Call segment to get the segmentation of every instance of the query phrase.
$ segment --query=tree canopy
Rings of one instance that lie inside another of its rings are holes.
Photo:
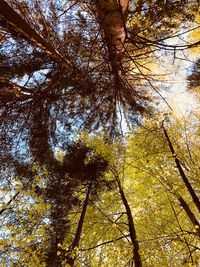
[[[199,266],[200,262],[199,238],[200,234],[200,189],[199,184],[200,166],[199,95],[200,61],[198,52],[200,47],[199,24],[199,13],[200,9],[198,1],[175,0],[72,0],[68,1],[50,0],[0,0],[0,159],[1,163],[0,172],[0,258],[1,266],[36,266],[63,267],[84,266],[88,267],[127,266],[143,267],[170,266]],[[175,86],[192,98],[194,105],[182,116],[170,102],[167,93],[171,91],[176,101]],[[177,81],[181,83],[183,88],[178,88]]]

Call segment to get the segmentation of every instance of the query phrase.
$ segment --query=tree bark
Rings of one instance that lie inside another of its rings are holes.
[[[120,76],[121,68],[121,64],[122,54],[124,51],[124,47],[126,36],[126,25],[128,10],[129,0],[96,0],[96,6],[99,19],[100,23],[102,26],[104,33],[106,44],[108,49],[109,59],[111,66],[114,77]]]
[[[78,249],[80,241],[83,225],[86,213],[87,208],[89,203],[89,199],[92,186],[92,182],[89,183],[91,184],[89,184],[85,200],[84,201],[82,210],[81,215],[79,220],[78,225],[73,242],[72,243],[69,256],[67,258],[67,263],[70,264],[71,267],[73,267],[75,262],[76,256],[72,257],[71,256],[75,249],[76,248]]]
[[[162,126],[164,134],[166,139],[171,152],[174,158],[174,160],[176,164],[176,166],[184,183],[190,194],[196,207],[200,213],[200,203],[199,199],[196,194],[186,175],[176,154],[174,148],[167,132],[167,131],[164,126]]]
[[[187,203],[179,193],[175,191],[174,193],[173,190],[174,192],[173,187],[170,183],[167,183],[168,187],[169,185],[170,191],[171,192],[172,192],[179,202],[180,206],[182,207],[186,214],[188,218],[195,228],[198,227],[197,233],[198,232],[199,234],[200,226],[200,225],[196,217],[192,211]]]
[[[200,225],[198,221],[188,205],[185,201],[181,196],[178,196],[178,201],[179,199],[180,204],[183,208],[191,222],[194,226],[195,228],[198,227],[198,233],[200,229]]]
[[[118,185],[120,196],[121,194],[122,201],[125,207],[127,216],[128,218],[128,223],[130,236],[133,246],[133,251],[135,267],[142,267],[142,263],[141,258],[139,251],[139,244],[137,239],[136,232],[134,224],[134,222],[130,207],[127,200],[122,187],[120,181],[118,177],[116,177],[116,178]]]

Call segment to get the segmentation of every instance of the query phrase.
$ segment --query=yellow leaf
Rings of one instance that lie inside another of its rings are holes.
[[[76,257],[76,253],[72,252],[70,256],[70,258],[74,259]]]
[[[117,228],[117,224],[113,223],[112,226],[112,228]]]
[[[124,250],[123,254],[126,256],[127,254],[128,256],[128,250]]]
[[[75,251],[78,251],[79,249],[76,245],[74,248]]]

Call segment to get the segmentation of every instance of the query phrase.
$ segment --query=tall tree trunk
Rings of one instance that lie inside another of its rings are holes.
[[[72,243],[70,250],[70,252],[67,258],[67,263],[70,264],[71,267],[73,267],[75,262],[76,256],[77,255],[73,255],[78,249],[80,241],[82,230],[85,217],[87,208],[89,203],[89,199],[92,186],[92,182],[91,181],[88,187],[87,193],[84,201],[82,210],[81,214],[76,231],[73,242]]]
[[[142,267],[142,263],[141,258],[139,251],[139,244],[137,239],[136,232],[134,224],[134,222],[130,207],[127,200],[120,182],[119,177],[116,177],[115,175],[117,182],[118,186],[120,195],[123,203],[125,207],[127,216],[128,218],[128,223],[130,236],[133,246],[133,251],[135,267]]]
[[[51,44],[46,42],[44,38],[25,21],[18,13],[3,0],[0,0],[0,23],[4,28],[8,28],[12,35],[13,34],[17,36],[20,35],[31,43],[39,47],[43,50],[45,51],[53,57],[53,59],[57,61],[63,63],[61,64],[68,67],[70,64]]]
[[[102,26],[104,33],[106,44],[108,49],[109,59],[112,69],[113,75],[117,78],[120,74],[122,54],[124,51],[124,47],[126,36],[126,25],[128,10],[129,0],[95,0],[97,10],[100,24]]]
[[[179,195],[178,198],[180,204],[184,210],[191,222],[195,228],[198,227],[197,230],[198,234],[200,230],[200,225],[198,221],[188,205],[183,198]]]
[[[166,139],[171,152],[173,157],[176,164],[176,166],[184,183],[185,183],[186,187],[188,190],[192,198],[195,205],[199,212],[200,212],[200,201],[193,188],[188,179],[186,175],[176,154],[174,148],[167,132],[167,131],[164,126],[162,126],[164,134]]]
[[[169,187],[169,191],[177,198],[181,207],[182,207],[186,214],[188,218],[195,228],[198,227],[199,230],[198,231],[200,230],[200,225],[196,217],[192,211],[187,203],[179,193],[173,190],[173,186],[169,183],[171,182],[167,182],[167,186]]]

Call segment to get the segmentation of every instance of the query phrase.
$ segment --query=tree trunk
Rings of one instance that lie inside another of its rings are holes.
[[[67,263],[70,264],[71,267],[73,267],[75,262],[76,256],[77,255],[73,255],[75,252],[78,252],[78,249],[81,236],[84,220],[86,213],[87,208],[89,203],[89,199],[92,186],[92,182],[89,183],[91,184],[89,184],[85,200],[84,201],[82,210],[81,215],[79,220],[77,229],[75,235],[74,239],[71,246],[70,253],[67,257]],[[72,258],[72,254],[73,256]]]
[[[192,198],[195,205],[199,212],[200,212],[200,203],[199,199],[196,194],[186,175],[176,154],[171,141],[165,128],[162,126],[164,134],[166,139],[171,152],[174,158],[175,163],[178,170],[182,179],[186,186]]]
[[[178,196],[178,201],[179,199],[180,204],[183,208],[191,222],[193,224],[195,228],[198,227],[197,230],[198,228],[198,232],[199,234],[200,226],[200,225],[198,221],[188,205],[185,201],[181,196]]]
[[[128,10],[129,0],[96,0],[96,6],[100,23],[102,26],[104,33],[106,44],[108,49],[109,59],[112,69],[113,75],[117,78],[120,74],[122,54],[124,51],[124,47],[126,36],[126,25]]]
[[[121,185],[120,181],[118,177],[116,177],[117,182],[118,184],[119,190],[120,196],[121,194],[122,201],[125,207],[127,216],[128,218],[128,223],[130,236],[133,246],[133,251],[135,267],[142,267],[142,263],[141,258],[139,251],[139,244],[137,239],[136,232],[134,224],[134,222],[130,207],[127,200]]]
[[[200,229],[200,225],[196,217],[185,200],[182,197],[179,193],[173,190],[173,186],[168,182],[167,183],[168,188],[169,186],[169,191],[172,192],[172,193],[178,200],[181,207],[182,207],[186,214],[188,218],[195,228],[198,227],[199,231]]]

